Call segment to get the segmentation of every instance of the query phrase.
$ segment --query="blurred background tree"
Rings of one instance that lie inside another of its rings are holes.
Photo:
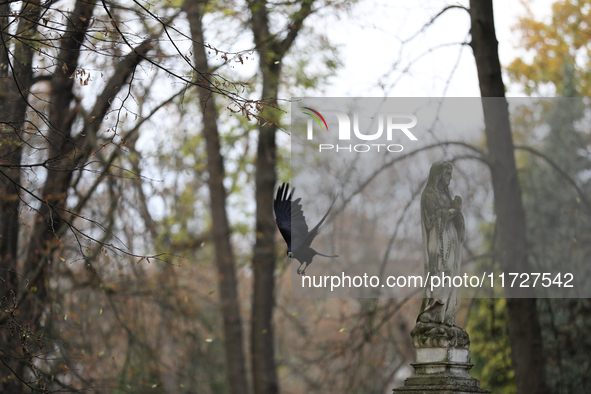
[[[590,28],[588,24],[591,3],[584,1],[557,1],[552,6],[552,15],[544,21],[536,19],[531,11],[521,18],[515,29],[521,38],[520,45],[526,52],[526,56],[514,60],[507,68],[508,76],[529,95],[549,95],[564,98],[555,102],[542,100],[535,111],[531,112],[532,107],[523,111],[517,110],[513,117],[516,143],[536,150],[520,150],[518,158],[520,162],[520,182],[523,186],[528,239],[530,243],[531,265],[539,272],[560,266],[567,259],[578,275],[586,276],[589,269],[585,263],[591,254],[588,243],[579,241],[591,237],[589,230],[590,207],[586,198],[591,193],[591,185],[588,171],[591,166],[589,151],[591,136],[587,130],[581,128],[581,121],[588,111],[580,97],[589,95]],[[589,353],[589,341],[583,333],[588,332],[591,321],[587,318],[589,309],[589,299],[539,299],[537,303],[542,331],[549,393],[587,392],[590,388],[590,366],[585,355]],[[503,332],[490,329],[489,343],[504,343]],[[503,320],[503,314],[495,313],[491,303],[490,321]]]
[[[591,27],[591,2],[587,0],[573,1],[566,0],[553,2],[550,17],[544,21],[536,18],[531,10],[527,9],[526,15],[520,18],[515,30],[520,38],[520,47],[525,50],[524,56],[515,59],[506,68],[510,78],[519,84],[528,95],[541,95],[548,96],[552,95],[569,97],[574,94],[583,97],[589,96],[591,92]],[[565,77],[565,71],[566,67],[572,67],[572,78],[575,82],[571,86],[576,90],[569,92],[568,81]]]

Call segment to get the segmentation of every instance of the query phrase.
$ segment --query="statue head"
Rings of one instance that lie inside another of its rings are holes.
[[[436,192],[441,181],[444,189],[447,194],[449,194],[448,186],[451,179],[452,168],[452,164],[447,161],[438,161],[433,163],[430,170],[429,177],[427,183],[426,189],[432,189]]]

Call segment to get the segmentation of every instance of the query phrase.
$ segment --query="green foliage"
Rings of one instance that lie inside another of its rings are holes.
[[[566,178],[573,180],[586,195],[591,194],[591,181],[586,174],[591,165],[591,159],[584,152],[591,144],[591,135],[578,129],[576,125],[583,117],[585,110],[580,99],[564,99],[553,102],[553,107],[545,109],[547,115],[539,117],[550,129],[538,149],[563,170],[561,174],[540,158],[528,157],[529,164],[522,178],[524,205],[526,212],[528,237],[532,244],[532,265],[537,271],[572,272],[580,279],[588,277],[589,272],[588,263],[591,256],[591,243],[582,241],[591,239],[591,213],[581,202],[581,196]],[[539,299],[538,303],[540,324],[542,328],[545,352],[547,356],[547,382],[553,393],[590,392],[591,384],[585,377],[589,370],[588,356],[591,351],[591,340],[588,333],[591,328],[590,312],[591,304],[587,299]]]
[[[511,363],[509,338],[507,333],[508,321],[505,305],[505,298],[479,298],[474,300],[467,329],[470,334],[471,346],[470,346],[472,361],[474,367],[471,371],[472,375],[479,379],[482,387],[499,394],[512,394],[516,393],[514,378],[514,371]]]
[[[327,47],[325,48],[321,48],[322,51],[329,51],[322,57],[325,68],[316,73],[312,72],[312,68],[310,64],[312,60],[311,56],[318,53],[312,50],[313,54],[308,51],[303,51],[298,55],[307,55],[311,58],[303,58],[297,59],[297,63],[292,67],[290,69],[293,80],[294,86],[303,89],[318,88],[320,84],[326,83],[328,79],[336,74],[336,70],[341,64],[336,55],[336,47]]]
[[[277,171],[279,183],[291,179],[291,170],[290,151],[286,148],[280,146],[277,150]]]
[[[521,35],[521,46],[527,50],[534,57],[529,62],[521,58],[515,59],[507,69],[512,80],[521,84],[527,94],[539,93],[542,86],[551,85],[554,89],[557,95],[565,96],[565,69],[574,66],[574,74],[576,82],[576,92],[581,96],[590,96],[591,89],[591,0],[559,0],[552,5],[552,15],[549,21],[539,21],[534,18],[530,10],[526,16],[520,18],[516,29]]]
[[[547,381],[552,393],[563,394],[591,392],[591,385],[588,376],[591,365],[589,358],[591,350],[591,340],[588,335],[591,327],[591,299],[538,299],[538,306],[544,341],[544,347],[547,358],[546,362],[547,368]]]
[[[528,238],[531,243],[530,253],[532,266],[538,272],[550,270],[561,271],[566,267],[580,279],[589,277],[588,263],[591,256],[591,214],[581,198],[591,195],[591,181],[588,172],[591,167],[591,137],[583,99],[564,99],[544,102],[520,111],[513,121],[515,134],[521,143],[532,146],[554,163],[526,153],[519,154],[518,158],[521,168],[520,179],[522,187]],[[538,93],[549,85],[558,96],[568,97],[587,96],[591,95],[591,0],[572,1],[562,0],[553,3],[550,21],[536,21],[530,13],[521,19],[517,27],[522,36],[522,45],[533,57],[530,63],[518,58],[508,67],[510,78],[523,84],[526,94]],[[547,381],[550,392],[559,394],[591,392],[591,384],[589,380],[591,340],[588,334],[591,329],[591,304],[588,299],[538,299],[538,311],[544,344]],[[581,190],[576,190],[573,183]]]
[[[304,43],[300,43],[296,44],[296,48],[290,53],[290,57],[284,62],[282,80],[288,91],[291,96],[305,96],[307,91],[320,89],[322,86],[327,84],[331,77],[335,76],[337,71],[342,65],[339,53],[339,47],[330,43],[324,35],[312,33],[314,32],[308,32],[312,37]]]
[[[508,333],[508,319],[505,298],[490,298],[478,298],[474,299],[469,312],[468,324],[466,328],[470,335],[470,346],[473,368],[470,373],[480,380],[481,386],[500,394],[516,394],[516,388],[514,378],[514,372],[511,360],[511,351]],[[495,223],[482,223],[479,230],[483,235],[483,249],[485,253],[495,249]],[[493,257],[479,260],[478,264],[485,272],[499,272],[499,264]],[[503,289],[497,287],[493,289],[495,297],[502,297]]]

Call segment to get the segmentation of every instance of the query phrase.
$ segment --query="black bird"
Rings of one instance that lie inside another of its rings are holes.
[[[309,232],[308,227],[303,213],[299,198],[292,202],[292,197],[294,189],[289,194],[289,184],[283,183],[278,190],[274,203],[274,209],[277,225],[281,233],[287,244],[287,255],[288,257],[297,259],[300,263],[297,273],[301,275],[305,275],[305,270],[311,263],[314,256],[317,255],[330,258],[339,257],[336,255],[330,256],[318,252],[310,247],[311,243],[318,233],[319,228],[326,218],[336,200],[336,195],[333,200],[330,207],[327,212],[317,225]],[[303,270],[299,271],[304,263],[306,264]]]

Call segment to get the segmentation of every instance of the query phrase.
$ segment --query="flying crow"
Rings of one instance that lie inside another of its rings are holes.
[[[330,207],[327,212],[317,225],[309,232],[308,227],[303,213],[299,198],[292,202],[292,197],[294,189],[289,194],[289,184],[283,183],[278,190],[274,203],[274,209],[277,225],[281,233],[287,244],[287,255],[288,257],[297,259],[300,263],[297,273],[303,276],[308,265],[310,265],[314,256],[317,255],[330,258],[339,257],[336,255],[330,256],[318,252],[311,248],[310,245],[318,233],[319,228],[326,218],[336,200],[336,196],[333,200]],[[299,271],[304,263],[306,264],[303,270]]]

